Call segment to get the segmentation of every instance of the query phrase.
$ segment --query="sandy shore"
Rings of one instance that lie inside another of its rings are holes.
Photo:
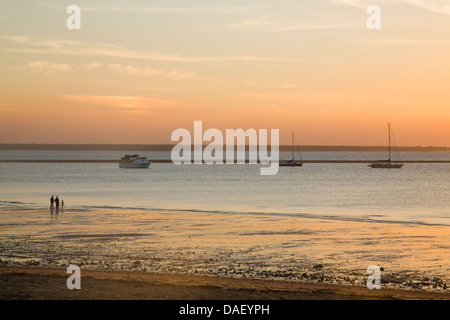
[[[269,280],[241,279],[211,276],[168,274],[161,274],[144,272],[89,270],[81,269],[81,290],[69,290],[65,284],[69,276],[64,268],[18,267],[0,267],[0,300],[98,300],[239,300],[384,300],[388,299],[413,300],[450,300],[450,294],[391,289],[370,290],[362,286],[353,286]]]
[[[12,205],[0,210],[0,299],[256,299],[450,299],[450,291],[447,286],[449,273],[449,228],[445,226],[334,220],[326,217],[319,219],[312,217],[209,213],[201,212],[148,211],[139,209],[104,209],[68,208],[61,213],[46,212],[41,208],[22,205]],[[79,266],[83,271],[83,282],[81,292],[66,289],[66,267],[72,264]],[[366,286],[367,276],[366,268],[370,265],[380,265],[382,290],[368,290]]]

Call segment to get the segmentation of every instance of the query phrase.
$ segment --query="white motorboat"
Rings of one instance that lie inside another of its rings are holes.
[[[147,168],[149,167],[151,163],[147,158],[148,157],[142,157],[137,154],[132,154],[134,155],[127,155],[121,158],[121,160],[119,163],[119,168]]]

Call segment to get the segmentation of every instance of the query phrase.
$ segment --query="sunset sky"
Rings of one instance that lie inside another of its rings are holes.
[[[82,0],[58,1],[6,0],[0,2],[0,143],[170,143],[171,132],[178,128],[193,129],[193,120],[202,120],[204,128],[280,129],[280,144],[289,144],[291,132],[295,132],[298,142],[305,145],[385,145],[387,141],[387,122],[392,124],[397,144],[401,146],[450,146],[450,0],[271,0],[244,0],[146,1],[142,0],[92,1]],[[68,30],[66,8],[73,3],[81,7],[81,30]],[[381,7],[381,30],[369,30],[366,25],[368,6],[373,4]]]

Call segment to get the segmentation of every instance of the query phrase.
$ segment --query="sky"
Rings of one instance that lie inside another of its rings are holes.
[[[280,144],[289,144],[292,131],[301,145],[383,145],[387,144],[387,124],[391,123],[398,146],[450,146],[450,0],[257,0],[182,0],[108,0],[89,1],[85,0],[2,0],[0,7],[0,143],[118,143],[169,144],[172,132],[180,127],[193,131],[194,121],[203,121],[203,129],[280,129]],[[65,12],[71,4],[81,8],[81,29],[69,30],[65,21],[72,15]],[[371,14],[366,11],[371,4],[380,7],[381,29],[370,30],[366,23]]]

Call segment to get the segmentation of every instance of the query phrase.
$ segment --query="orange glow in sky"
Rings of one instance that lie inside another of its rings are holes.
[[[151,144],[170,143],[171,132],[178,128],[192,129],[194,120],[202,120],[205,128],[280,129],[280,144],[289,144],[291,131],[295,132],[300,145],[386,145],[387,123],[392,124],[398,146],[450,146],[450,10],[440,1],[381,0],[376,3],[381,9],[381,30],[370,30],[366,27],[368,0],[271,1],[169,1],[116,1],[113,6],[106,2],[76,1],[81,10],[81,30],[69,30],[66,25],[68,2],[46,0],[37,2],[9,1],[0,3],[0,143],[136,143]]]

